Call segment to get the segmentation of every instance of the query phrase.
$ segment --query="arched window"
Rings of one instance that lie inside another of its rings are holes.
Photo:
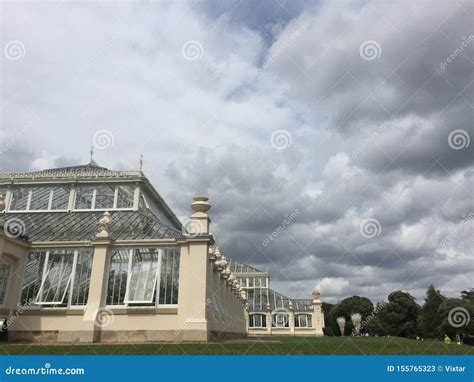
[[[272,317],[272,327],[281,328],[285,328],[289,327],[289,315],[286,313],[274,313]]]
[[[266,315],[262,314],[251,314],[249,317],[249,327],[254,328],[266,328]]]
[[[311,315],[307,314],[299,314],[295,315],[295,327],[298,328],[312,327],[312,319]]]

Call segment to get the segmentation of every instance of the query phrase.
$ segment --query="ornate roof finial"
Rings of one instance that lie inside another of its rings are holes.
[[[94,155],[94,147],[92,144],[90,151],[90,163],[94,163],[93,157]]]
[[[108,231],[110,227],[111,223],[111,216],[109,212],[105,211],[103,215],[99,221],[99,231],[96,235],[96,237],[101,239],[105,239],[109,238],[109,233]]]
[[[142,171],[143,169],[143,156],[141,153],[139,161],[139,171]]]

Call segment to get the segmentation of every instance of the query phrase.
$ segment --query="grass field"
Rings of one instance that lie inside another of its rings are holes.
[[[470,346],[453,344],[447,345],[439,341],[428,340],[418,341],[395,337],[371,337],[365,338],[341,337],[274,337],[272,338],[250,338],[237,341],[230,341],[217,343],[153,344],[135,344],[113,345],[102,344],[86,345],[73,344],[69,345],[42,345],[12,344],[0,346],[0,355],[125,355],[474,355],[474,347]]]

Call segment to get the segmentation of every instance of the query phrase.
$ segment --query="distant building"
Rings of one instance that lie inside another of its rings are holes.
[[[290,299],[282,294],[270,289],[270,279],[268,273],[231,259],[228,266],[242,288],[247,301],[247,313],[246,317],[248,334],[257,336],[266,335],[323,335],[324,317],[322,310],[319,292],[313,291],[313,299]]]
[[[104,168],[92,161],[86,165],[23,173],[0,174],[0,269],[0,319],[11,340],[43,342],[100,342],[195,341],[207,341],[255,334],[322,335],[323,319],[318,292],[313,292],[313,300],[292,300],[270,289],[268,274],[222,256],[209,230],[210,220],[207,212],[211,207],[206,197],[196,197],[191,205],[193,212],[184,227],[141,171],[115,171]]]

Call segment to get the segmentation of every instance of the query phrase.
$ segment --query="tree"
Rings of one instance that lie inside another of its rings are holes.
[[[371,334],[397,336],[410,338],[414,338],[417,333],[417,321],[420,307],[415,303],[415,298],[406,292],[400,291],[394,291],[388,297],[388,303],[384,304],[370,322],[370,328]]]
[[[362,317],[362,321],[372,313],[373,309],[373,304],[367,297],[354,296],[345,299],[334,305],[328,314],[326,320],[326,326],[331,327],[331,331],[336,334],[340,332],[339,327],[336,321],[338,317],[344,317],[346,320],[344,335],[348,336],[351,335],[352,331],[351,315],[354,313],[360,313]]]
[[[469,334],[474,334],[474,304],[473,300],[449,298],[444,300],[442,304],[439,307],[438,311],[441,321],[438,330],[442,335],[446,334],[453,339],[458,333],[460,336],[464,333]]]
[[[418,326],[419,332],[423,337],[428,338],[440,338],[444,333],[440,332],[440,326],[442,321],[442,317],[440,316],[438,311],[440,306],[446,297],[442,295],[440,291],[435,289],[434,285],[430,285],[426,292],[425,302],[423,306],[420,311],[420,314],[418,318]]]
[[[468,300],[474,302],[474,288],[471,288],[468,290],[461,291],[461,299],[466,300]]]
[[[326,302],[322,302],[322,309],[324,316],[325,322],[325,326],[323,329],[324,335],[329,336],[333,336],[337,334],[333,331],[333,327],[330,324],[330,320],[329,315],[335,304],[331,304]]]

